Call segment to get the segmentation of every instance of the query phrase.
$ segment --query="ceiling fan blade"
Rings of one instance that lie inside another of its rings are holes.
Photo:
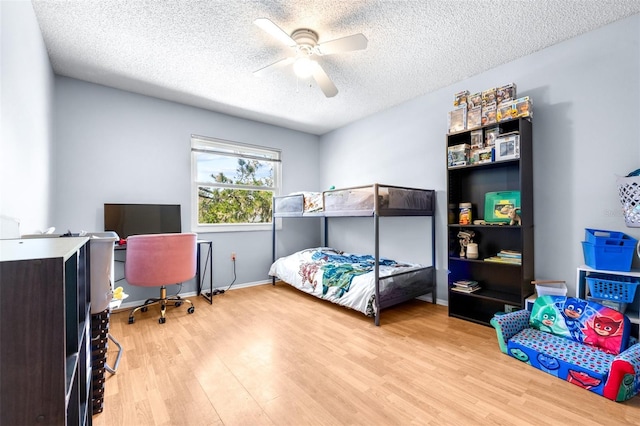
[[[320,65],[316,63],[313,73],[313,77],[316,82],[327,98],[334,97],[338,93],[338,89]]]
[[[320,55],[325,55],[338,53],[366,49],[368,42],[367,38],[363,34],[359,33],[353,35],[333,40],[317,45],[316,49]]]
[[[279,69],[291,64],[295,61],[295,57],[290,57],[275,62],[253,72],[254,75],[261,77],[270,73],[275,70]]]
[[[255,24],[262,29],[280,41],[288,46],[295,47],[297,44],[287,33],[270,20],[266,18],[259,18],[254,21],[254,25]]]

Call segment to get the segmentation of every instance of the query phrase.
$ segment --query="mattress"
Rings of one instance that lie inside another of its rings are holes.
[[[300,251],[288,256],[280,258],[273,263],[268,274],[277,278],[309,294],[358,311],[370,316],[376,315],[374,307],[375,293],[375,258],[370,255],[349,254],[329,247],[319,247]],[[415,270],[417,274],[425,267],[420,264],[398,262],[393,260],[380,258],[379,277],[394,277],[393,279],[381,280],[379,291],[381,295],[387,292],[393,292],[394,288],[409,280],[411,274],[395,275],[409,271]]]

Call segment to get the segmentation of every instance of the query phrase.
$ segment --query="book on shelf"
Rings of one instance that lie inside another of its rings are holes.
[[[460,280],[453,282],[454,287],[455,286],[462,287],[467,287],[467,288],[471,287],[475,287],[479,285],[477,281],[471,280]]]
[[[485,258],[484,261],[502,263],[521,265],[522,261],[521,258],[515,258],[496,256],[491,256],[493,257]]]
[[[521,252],[510,250],[501,250],[501,251],[497,253],[497,256],[504,258],[510,258],[521,259],[522,255]]]
[[[466,293],[471,293],[480,290],[481,288],[478,282],[473,280],[460,280],[453,282],[451,289],[454,291]]]
[[[467,287],[454,286],[450,288],[452,289],[450,290],[463,293],[472,293],[481,289],[481,286]]]

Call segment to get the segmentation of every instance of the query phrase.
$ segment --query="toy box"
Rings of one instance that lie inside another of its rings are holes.
[[[499,106],[502,102],[513,101],[516,97],[516,83],[510,83],[500,87],[496,89],[496,101]]]
[[[467,90],[456,93],[454,96],[454,101],[453,106],[458,107],[462,105],[467,103],[469,92],[468,90]]]
[[[481,99],[482,97],[482,106],[485,106],[496,102],[496,88],[492,88],[482,92]]]
[[[448,166],[450,167],[467,165],[469,162],[469,151],[470,147],[469,144],[461,144],[457,145],[448,147]]]
[[[470,109],[474,107],[482,106],[482,96],[481,92],[479,92],[469,95],[467,102],[469,110]]]
[[[485,196],[485,209],[484,218],[485,222],[504,223],[510,222],[510,218],[508,217],[508,213],[511,208],[520,208],[520,191],[504,191],[502,192],[488,192]]]
[[[513,118],[532,117],[533,113],[532,107],[532,103],[529,97],[528,96],[517,99],[513,102],[514,106]]]
[[[493,148],[477,148],[471,150],[471,156],[470,160],[471,164],[476,164],[489,163],[493,161]]]
[[[507,101],[500,104],[497,108],[496,118],[498,122],[509,120],[515,117],[515,109],[514,105],[512,101]]]
[[[504,135],[496,138],[495,143],[495,161],[502,161],[507,160],[516,159],[520,157],[520,138],[519,134],[511,134],[509,135]]]
[[[497,127],[493,128],[487,129],[485,131],[484,146],[487,147],[494,147],[496,138],[501,134],[502,130],[502,129],[501,129]]]
[[[484,127],[484,125],[496,124],[496,106],[495,102],[490,104],[482,106],[481,117],[481,123]]]
[[[472,108],[468,110],[467,115],[467,130],[472,129],[480,127],[482,125],[481,120],[481,106],[477,106]]]
[[[470,132],[471,144],[471,149],[477,149],[484,148],[483,132],[480,128],[479,130],[474,130]]]
[[[462,131],[466,129],[467,117],[467,107],[466,103],[449,112],[449,133],[452,133]]]

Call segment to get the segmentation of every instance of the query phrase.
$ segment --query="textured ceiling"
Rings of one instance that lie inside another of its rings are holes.
[[[614,21],[640,12],[640,0],[241,0],[32,0],[33,5],[55,73],[99,84],[315,134],[322,134],[374,113],[443,87]],[[320,57],[320,63],[340,91],[335,97],[327,99],[312,80],[298,81],[289,66],[260,78],[252,72],[290,55],[292,50],[253,24],[254,19],[262,17],[270,19],[288,33],[300,28],[310,28],[318,33],[320,43],[357,33],[365,34],[369,44],[365,50]]]

